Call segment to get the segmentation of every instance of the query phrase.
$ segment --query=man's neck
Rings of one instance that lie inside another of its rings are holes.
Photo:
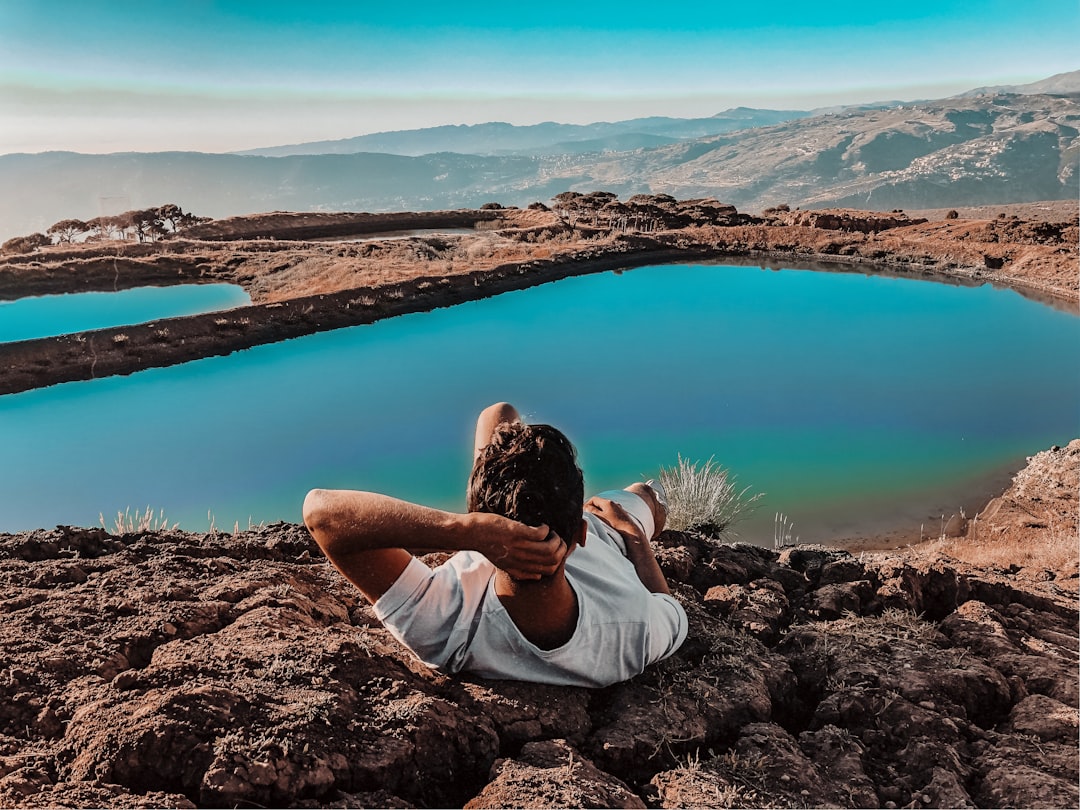
[[[541,649],[550,650],[563,645],[571,639],[577,626],[578,612],[577,597],[565,576],[564,568],[560,567],[555,574],[536,581],[515,580],[501,570],[496,571],[495,592],[518,629],[526,639]]]

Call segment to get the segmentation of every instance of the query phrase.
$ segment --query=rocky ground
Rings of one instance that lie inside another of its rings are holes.
[[[382,629],[361,597],[329,566],[303,528],[282,523],[232,535],[66,528],[0,537],[0,640],[0,807],[264,806],[416,807],[1076,807],[1078,800],[1078,656],[1076,535],[1078,443],[1037,456],[1002,499],[1025,506],[1049,499],[1072,515],[1071,558],[1044,563],[1036,553],[1023,565],[975,566],[935,549],[857,555],[815,546],[772,550],[716,543],[698,535],[666,532],[657,541],[658,556],[692,622],[689,638],[676,655],[629,682],[598,690],[443,677],[425,670]],[[1014,515],[999,511],[981,518],[982,531],[1013,547],[1047,541],[1018,528]]]

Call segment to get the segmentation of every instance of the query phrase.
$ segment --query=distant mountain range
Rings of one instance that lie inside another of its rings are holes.
[[[255,151],[292,150],[290,154],[121,153],[101,156],[62,152],[0,155],[0,240],[44,229],[63,218],[80,219],[173,202],[196,214],[215,217],[275,210],[312,211],[392,211],[474,207],[490,201],[516,206],[549,199],[561,191],[607,189],[624,197],[637,193],[668,193],[680,198],[713,196],[751,213],[779,203],[805,207],[848,206],[876,209],[935,207],[1076,198],[1080,152],[1080,70],[1021,87],[983,89],[944,100],[873,105],[814,112],[735,109],[704,119],[648,118],[583,126],[550,123],[521,128],[504,124],[435,128]],[[351,152],[359,145],[382,152]]]
[[[1080,149],[1080,95],[984,95],[819,116],[646,150],[565,160],[547,179],[564,178],[574,190],[593,186],[626,195],[643,191],[666,192],[679,197],[715,196],[749,212],[779,203],[809,207],[847,206],[872,209],[919,208],[1076,198]]]
[[[811,112],[764,110],[741,107],[728,110],[708,118],[690,119],[655,117],[577,125],[548,122],[535,125],[519,126],[498,122],[470,125],[444,126],[414,130],[376,133],[347,139],[315,142],[248,150],[236,154],[275,157],[318,154],[348,154],[367,152],[414,156],[445,152],[479,155],[551,155],[645,148],[737,130],[769,125],[809,116]]]
[[[1021,85],[1007,85],[977,88],[966,92],[962,96],[971,96],[988,94],[1014,93],[1027,95],[1042,94],[1067,94],[1080,92],[1080,70],[1056,74],[1043,80]]]

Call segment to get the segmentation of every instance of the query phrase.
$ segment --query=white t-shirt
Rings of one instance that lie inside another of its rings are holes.
[[[578,600],[578,620],[574,634],[566,644],[548,651],[537,647],[521,634],[494,591],[495,567],[483,555],[470,551],[460,552],[434,570],[415,558],[374,606],[375,613],[392,634],[432,668],[451,673],[466,671],[485,677],[577,686],[598,687],[626,680],[642,672],[647,665],[671,655],[685,640],[688,620],[682,607],[671,595],[650,593],[638,579],[635,569],[614,544],[618,534],[593,514],[585,514],[588,530],[585,546],[575,548],[566,560],[565,574]]]

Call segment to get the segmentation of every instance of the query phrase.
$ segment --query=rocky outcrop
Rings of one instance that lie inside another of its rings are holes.
[[[115,536],[101,530],[65,528],[0,537],[0,610],[4,617],[0,679],[0,806],[549,806],[553,807],[814,806],[1075,806],[1077,799],[1077,623],[1074,580],[1068,597],[941,557],[873,556],[809,547],[775,550],[717,543],[696,535],[667,532],[657,541],[658,556],[691,620],[691,634],[678,653],[629,682],[595,690],[441,676],[423,668],[383,630],[362,598],[328,565],[302,527],[280,524],[231,535],[148,532]]]
[[[983,530],[1012,543],[1031,542],[1032,532],[1054,534],[1075,539],[1078,533],[1077,494],[1080,490],[1080,438],[1063,447],[1055,446],[1030,457],[1027,464],[1015,477],[1009,490],[1000,497],[993,499],[978,517]]]
[[[902,212],[884,213],[843,209],[824,209],[778,213],[773,217],[779,222],[785,224],[798,225],[825,230],[867,233],[875,233],[899,227],[922,224],[928,221],[924,218],[912,218]]]

